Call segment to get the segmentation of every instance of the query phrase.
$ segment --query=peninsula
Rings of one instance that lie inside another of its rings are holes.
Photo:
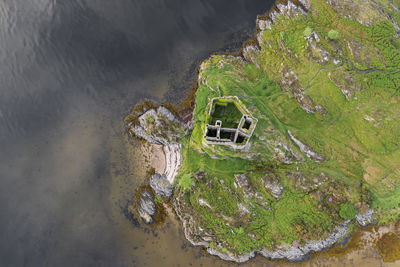
[[[400,215],[400,5],[397,0],[301,0],[292,2],[278,1],[275,7],[265,15],[257,18],[257,28],[254,40],[244,45],[241,56],[227,55],[213,55],[199,65],[198,81],[191,119],[184,122],[180,113],[166,106],[141,105],[126,119],[132,135],[163,146],[166,162],[165,173],[152,174],[150,181],[151,189],[143,193],[138,204],[138,213],[146,223],[151,223],[156,201],[170,201],[182,223],[186,238],[194,245],[204,246],[209,253],[230,261],[243,262],[259,254],[271,259],[305,260],[311,252],[324,250],[348,237],[357,225],[365,226],[371,224],[383,225],[397,221]]]

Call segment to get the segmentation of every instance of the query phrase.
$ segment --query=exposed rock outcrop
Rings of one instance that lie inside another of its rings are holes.
[[[275,148],[275,151],[276,153],[277,151],[279,160],[287,164],[291,164],[295,162],[304,161],[304,158],[300,155],[295,152],[294,151],[292,148],[290,148],[288,144],[283,143],[279,142],[278,145],[280,146]]]
[[[169,199],[171,197],[174,188],[168,180],[165,174],[161,175],[157,173],[156,174],[152,174],[150,178],[150,185],[156,193],[157,194],[161,196],[165,197]]]
[[[166,108],[161,106],[156,109],[152,109],[148,110],[143,114],[139,118],[139,124],[133,124],[129,125],[132,131],[137,137],[142,138],[146,140],[151,143],[165,145],[174,144],[178,142],[179,138],[185,134],[186,129],[186,125],[182,122]]]
[[[256,256],[254,251],[247,254],[241,255],[238,256],[230,253],[223,253],[220,251],[216,249],[210,247],[206,249],[209,254],[217,256],[224,260],[228,261],[232,261],[240,263],[246,262],[247,261]]]
[[[362,226],[364,227],[370,225],[372,221],[373,210],[372,209],[368,209],[366,212],[357,214],[355,217],[356,221]]]
[[[291,131],[288,131],[288,133],[290,137],[296,144],[305,155],[310,158],[318,162],[323,160],[323,157],[318,154],[310,149],[310,148],[294,137]]]
[[[282,194],[284,189],[277,178],[266,175],[261,180],[266,190],[275,198],[279,198]]]
[[[325,250],[331,247],[341,238],[345,236],[349,229],[348,224],[351,220],[347,220],[341,225],[337,227],[337,231],[329,234],[327,238],[321,240],[315,241],[309,241],[303,246],[296,247],[282,246],[278,247],[275,251],[270,251],[262,250],[258,252],[265,257],[272,259],[287,259],[291,261],[303,261],[307,259],[310,253]]]
[[[154,220],[152,216],[155,215],[156,211],[156,206],[154,202],[154,196],[147,190],[143,190],[140,195],[138,208],[138,212],[140,216],[145,223],[150,224],[154,222]]]
[[[184,233],[186,238],[192,245],[197,246],[205,246],[205,247],[209,246],[209,241],[205,241],[203,237],[206,236],[203,232],[201,228],[196,227],[196,222],[192,215],[191,211],[185,208],[185,206],[181,203],[184,203],[184,194],[181,190],[174,199],[173,204],[174,209],[177,215],[181,221],[183,225]]]

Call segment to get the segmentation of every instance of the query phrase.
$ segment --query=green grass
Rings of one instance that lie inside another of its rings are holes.
[[[311,28],[307,26],[303,32],[303,36],[306,37],[310,37],[313,31],[312,28]]]
[[[330,30],[328,33],[328,37],[333,40],[335,40],[339,38],[339,33],[335,30]]]
[[[216,121],[219,120],[222,122],[222,127],[233,128],[237,128],[239,123],[242,116],[242,114],[238,108],[236,106],[234,102],[223,103],[219,103],[217,102],[214,107],[214,111],[211,115],[211,125],[215,125]]]
[[[189,190],[193,185],[193,183],[192,174],[185,174],[181,176],[180,175],[179,182],[179,186],[181,187],[185,190]]]
[[[357,211],[354,206],[353,204],[349,203],[344,203],[346,204],[341,204],[340,207],[339,213],[340,217],[347,220],[348,219],[353,219],[357,213]]]

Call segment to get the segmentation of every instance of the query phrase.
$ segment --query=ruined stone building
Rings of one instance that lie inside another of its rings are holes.
[[[205,127],[204,139],[207,144],[220,145],[225,145],[230,146],[236,149],[241,149],[245,147],[253,133],[257,123],[257,119],[253,118],[250,112],[247,110],[236,96],[227,96],[225,97],[216,97],[211,100],[209,106],[210,106],[208,115],[206,120]]]

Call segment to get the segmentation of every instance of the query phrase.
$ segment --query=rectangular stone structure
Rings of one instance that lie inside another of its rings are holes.
[[[212,99],[209,104],[209,111],[208,116],[205,122],[205,126],[204,139],[207,144],[214,145],[223,145],[230,146],[235,149],[242,149],[246,147],[256,127],[257,121],[241,102],[237,96],[227,96],[223,97],[217,97]]]

